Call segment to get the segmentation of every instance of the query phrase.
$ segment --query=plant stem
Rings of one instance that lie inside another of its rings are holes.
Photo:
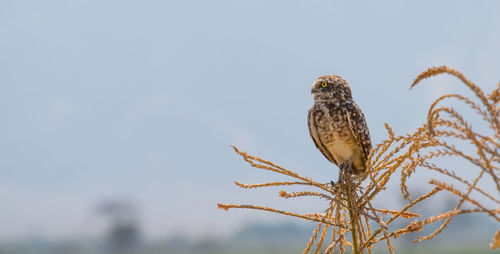
[[[352,198],[351,193],[345,193],[348,194],[347,197],[349,212],[349,218],[351,226],[351,230],[353,249],[353,254],[360,254],[359,249],[357,238],[356,224],[355,222],[357,218],[354,213],[353,210],[351,196]]]

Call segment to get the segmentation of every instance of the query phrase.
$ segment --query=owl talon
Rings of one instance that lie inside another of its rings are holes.
[[[331,182],[330,180],[331,187],[332,185],[332,190],[337,191],[341,184],[340,182],[335,182],[332,180]]]

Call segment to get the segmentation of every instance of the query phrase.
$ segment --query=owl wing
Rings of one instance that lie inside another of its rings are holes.
[[[372,148],[370,135],[364,115],[361,110],[356,103],[352,102],[347,107],[347,119],[349,124],[350,130],[357,144],[360,144],[362,152],[362,160],[364,164]]]
[[[338,165],[338,164],[332,155],[325,146],[321,140],[318,134],[317,129],[317,125],[315,119],[315,117],[314,106],[309,109],[308,114],[308,124],[310,135],[313,140],[315,144],[315,145],[328,160],[336,165]]]

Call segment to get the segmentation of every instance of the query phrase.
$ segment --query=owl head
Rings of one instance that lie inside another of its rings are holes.
[[[334,75],[326,75],[320,77],[316,79],[312,86],[311,93],[315,101],[318,100],[346,100],[352,98],[350,88],[348,84],[345,80],[338,76]]]

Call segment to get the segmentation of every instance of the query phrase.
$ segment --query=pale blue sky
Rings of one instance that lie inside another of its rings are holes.
[[[265,181],[270,175],[249,168],[229,149],[232,144],[306,174],[327,181],[337,176],[337,171],[314,147],[307,130],[306,113],[311,104],[310,86],[317,75],[338,74],[350,83],[355,98],[365,113],[374,143],[386,138],[383,123],[388,121],[399,134],[411,130],[424,120],[429,102],[444,92],[466,91],[451,77],[439,77],[410,92],[408,88],[415,76],[428,67],[445,64],[460,70],[489,92],[500,79],[500,1],[259,1],[103,1],[89,0],[61,1],[4,1],[0,2],[0,168],[0,240],[36,235],[55,237],[93,233],[93,206],[102,199],[117,197],[133,199],[140,206],[144,230],[148,236],[157,237],[179,233],[202,235],[209,233],[225,234],[246,221],[283,219],[279,217],[264,217],[258,212],[223,212],[216,209],[216,202],[269,204],[297,210],[297,202],[276,201],[276,191],[249,191],[237,189],[231,182],[236,179],[246,182]],[[303,207],[319,204],[308,200]]]

